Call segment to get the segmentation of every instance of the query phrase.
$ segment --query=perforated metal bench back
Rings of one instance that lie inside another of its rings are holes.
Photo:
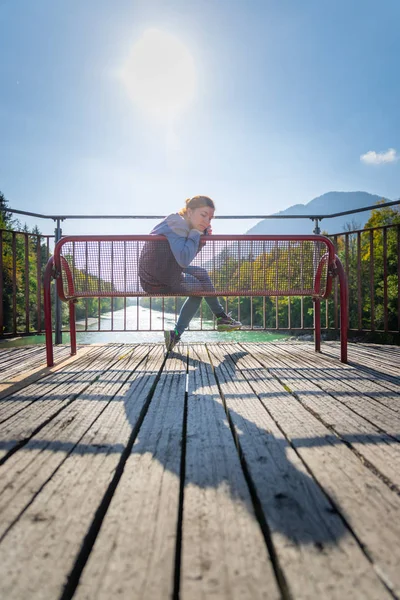
[[[234,296],[313,296],[324,297],[327,291],[328,268],[334,261],[334,250],[330,240],[322,236],[212,236],[204,239],[205,243],[190,266],[204,268],[208,273],[215,289],[215,293],[191,289],[190,282],[185,282],[186,293],[182,293],[182,289],[161,289],[150,294],[143,289],[139,275],[139,262],[149,260],[153,252],[143,252],[144,248],[149,248],[148,244],[159,244],[162,251],[168,252],[168,241],[160,236],[75,236],[64,238],[57,244],[54,257],[56,268],[61,275],[62,287],[61,297],[66,300],[83,297],[205,295]],[[315,281],[318,267],[321,276],[318,290]],[[142,263],[142,267],[149,268],[154,272],[154,264],[148,265]]]

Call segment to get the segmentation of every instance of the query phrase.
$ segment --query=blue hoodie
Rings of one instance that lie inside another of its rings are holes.
[[[166,239],[166,243],[146,241],[141,253],[139,263],[139,276],[142,287],[146,292],[156,294],[172,292],[176,293],[180,291],[181,284],[183,280],[182,273],[190,265],[199,250],[201,232],[195,229],[191,229],[187,221],[180,214],[176,213],[168,216],[153,228],[150,235],[163,235]]]

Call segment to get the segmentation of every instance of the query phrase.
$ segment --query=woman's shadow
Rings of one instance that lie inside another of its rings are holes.
[[[237,367],[237,363],[248,352],[224,353],[221,361],[216,358],[214,367],[205,352],[201,355],[196,354],[196,347],[191,347],[189,359],[186,353],[170,352],[169,361],[182,368],[164,372],[157,385],[159,394],[154,396],[132,449],[133,454],[149,453],[167,470],[184,479],[183,496],[185,488],[194,485],[201,489],[223,486],[234,500],[246,504],[251,515],[255,515],[254,504],[260,507],[270,530],[279,532],[296,544],[314,544],[322,550],[324,544],[334,544],[347,530],[335,507],[312,476],[308,472],[302,460],[266,411],[262,410],[259,400],[250,387],[251,370],[243,377],[243,369]],[[177,375],[183,380],[182,366],[188,369],[187,403],[171,382]],[[248,418],[253,409],[255,419]],[[126,405],[126,415],[130,412]]]
[[[218,349],[219,355],[207,353],[204,346],[192,346],[189,353],[171,352],[160,369],[160,358],[152,354],[162,351],[155,346],[149,353],[139,349],[146,358],[144,362],[139,358],[133,367],[120,361],[111,368],[120,373],[123,384],[89,429],[94,433],[74,441],[66,435],[62,439],[33,436],[24,448],[59,452],[61,465],[69,454],[121,454],[119,465],[123,466],[132,454],[150,457],[148,468],[155,462],[184,482],[183,495],[188,486],[196,486],[200,489],[223,488],[235,501],[242,502],[255,518],[255,507],[259,506],[270,529],[299,544],[334,544],[347,530],[334,505],[308,471],[295,448],[343,442],[337,438],[306,438],[288,441],[252,389],[252,381],[259,369],[246,368],[246,364],[239,362],[248,352],[229,353]],[[122,403],[127,428],[130,432],[129,443],[118,431],[109,438],[107,427],[113,428],[106,415],[121,414],[114,403]],[[21,446],[20,439],[0,439],[0,449],[10,452],[3,457],[3,463]],[[104,397],[89,387],[72,404],[79,415],[79,400],[104,401]],[[362,443],[376,443],[376,436],[363,434]],[[276,404],[280,393],[268,392]],[[268,398],[264,393],[263,403],[268,406]],[[65,433],[72,423],[67,420]]]

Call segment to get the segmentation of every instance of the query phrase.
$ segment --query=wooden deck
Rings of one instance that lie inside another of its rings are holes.
[[[315,354],[310,343],[182,345],[166,359],[161,345],[96,345],[79,349],[77,358],[69,358],[67,347],[56,347],[56,367],[46,369],[44,347],[14,348],[0,351],[0,599],[5,599],[178,599],[391,599],[400,597],[400,347],[350,344],[348,365],[340,364],[338,344],[323,343],[324,354]]]

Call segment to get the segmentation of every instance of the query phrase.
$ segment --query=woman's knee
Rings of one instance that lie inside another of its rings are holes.
[[[197,267],[194,275],[200,282],[209,284],[211,281],[208,273],[207,270],[201,267]]]

